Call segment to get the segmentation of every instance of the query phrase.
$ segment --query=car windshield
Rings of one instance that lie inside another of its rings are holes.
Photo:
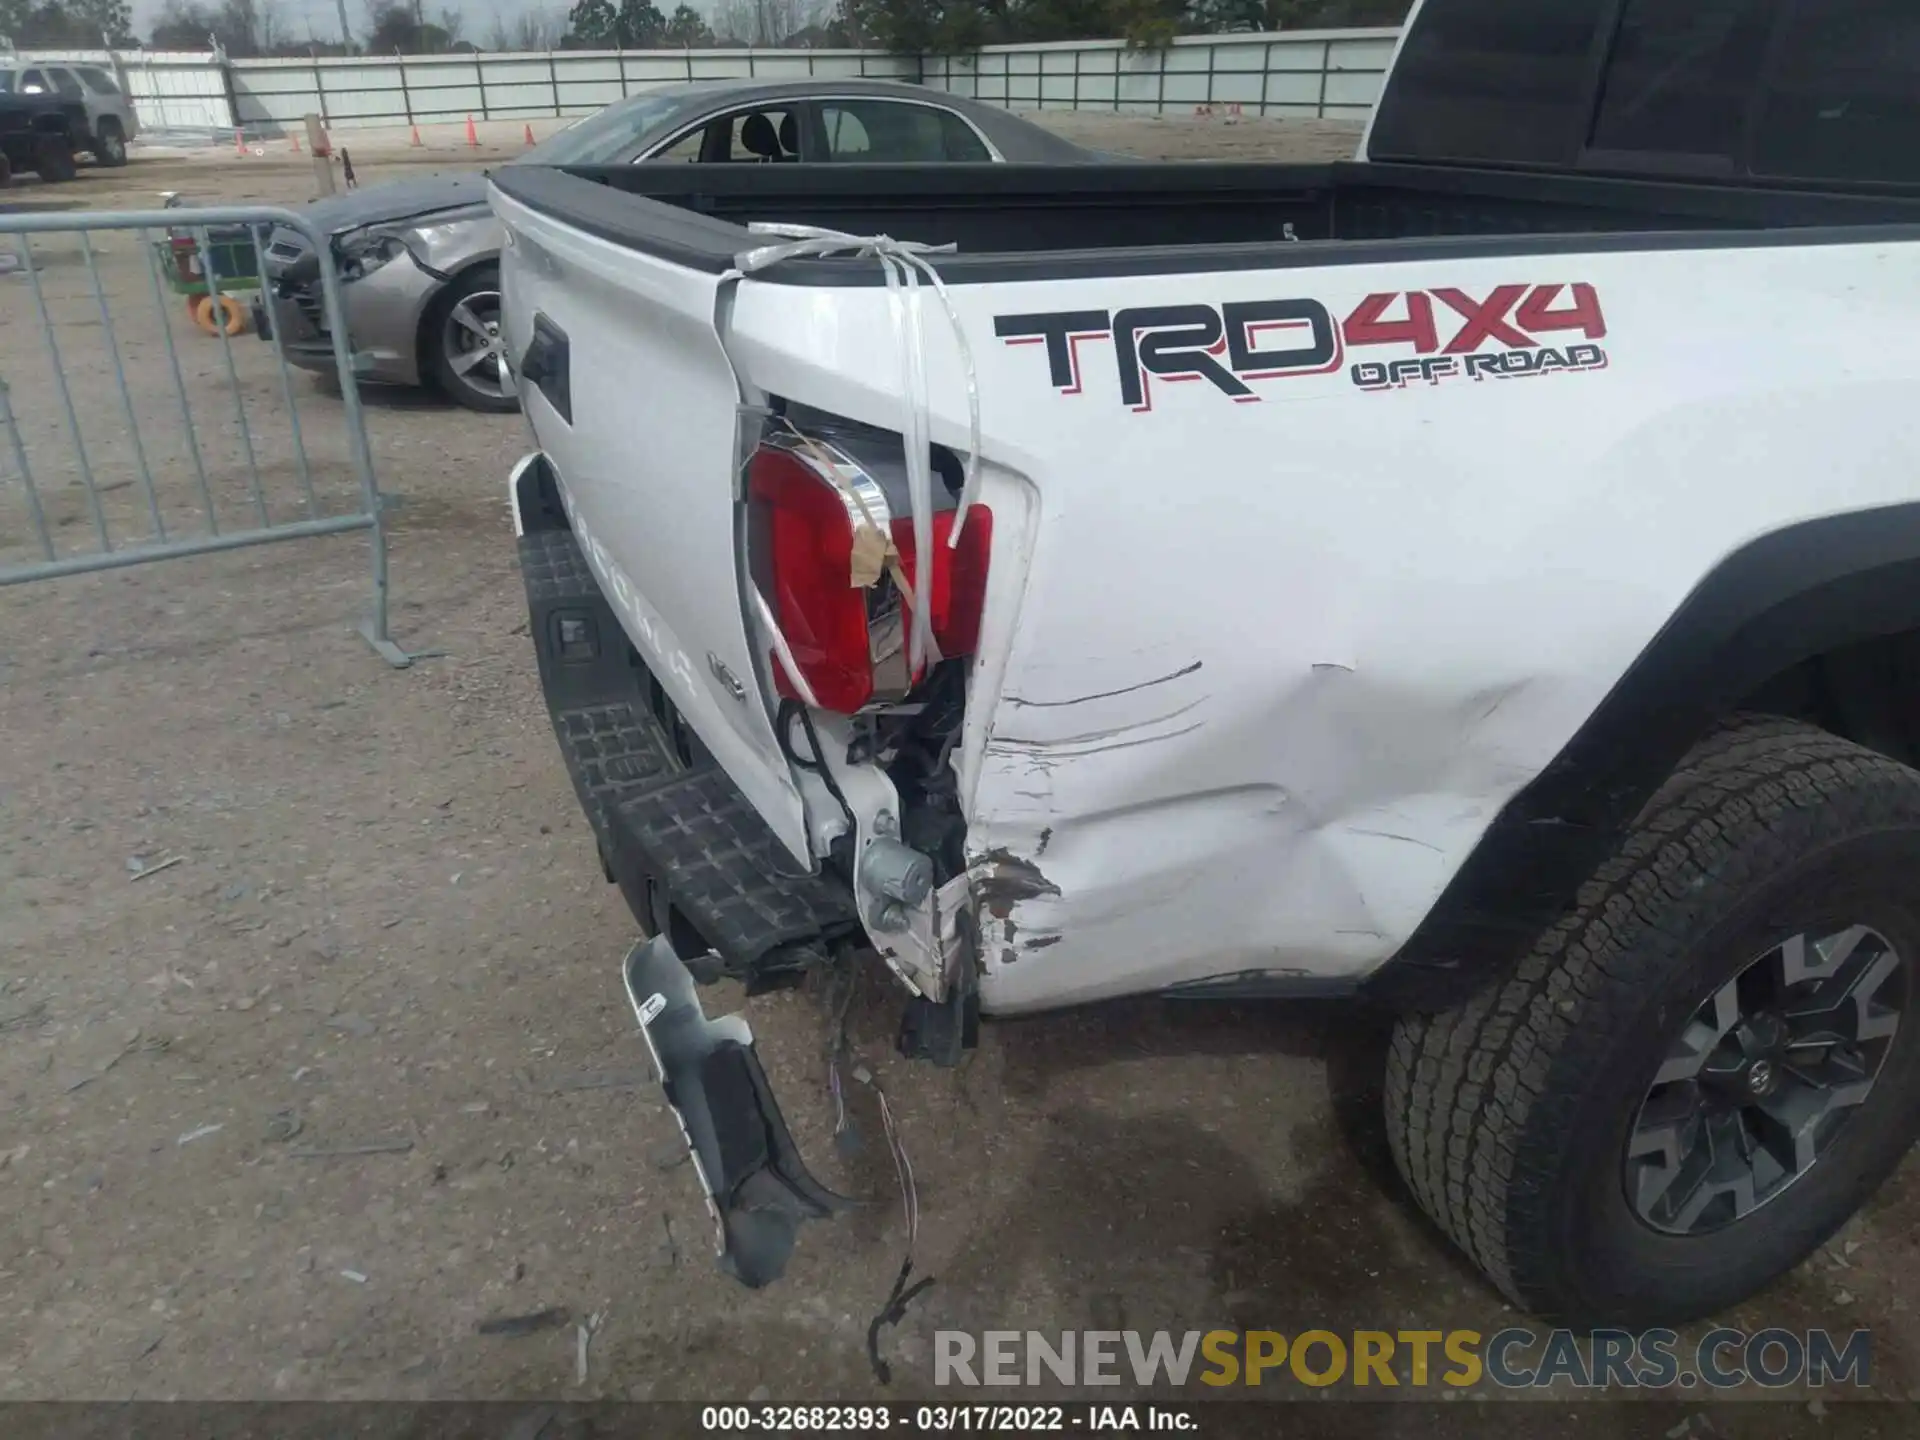
[[[15,86],[15,78],[12,72],[0,69],[0,94],[12,93]]]
[[[558,133],[518,157],[514,163],[550,165],[585,165],[618,163],[629,157],[637,139],[663,122],[687,104],[687,96],[642,96],[615,104]]]

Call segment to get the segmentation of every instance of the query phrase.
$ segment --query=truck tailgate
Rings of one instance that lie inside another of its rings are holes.
[[[537,327],[549,343],[541,383],[522,380],[523,403],[562,490],[577,538],[631,641],[688,724],[792,854],[804,863],[810,859],[803,805],[775,736],[743,602],[738,383],[714,325],[719,278],[609,243],[549,218],[495,191],[493,203],[509,234],[502,256],[504,323],[512,356],[525,357]]]

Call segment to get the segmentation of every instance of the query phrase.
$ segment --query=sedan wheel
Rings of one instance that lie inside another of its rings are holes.
[[[469,409],[502,413],[518,409],[518,398],[501,328],[501,301],[497,271],[486,265],[463,276],[441,303],[438,324],[430,327],[425,367],[449,398]]]
[[[493,291],[479,291],[465,297],[452,306],[443,327],[443,343],[450,367],[467,385],[493,399],[511,397],[514,393],[500,330],[500,295]]]

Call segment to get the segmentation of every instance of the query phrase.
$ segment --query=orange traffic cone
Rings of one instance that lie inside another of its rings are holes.
[[[246,149],[242,128],[236,127],[234,132],[235,136],[236,154],[242,156],[246,155]]]
[[[290,132],[292,153],[301,153],[302,149],[299,138],[298,130]]]
[[[419,148],[424,145],[417,124],[412,126],[410,146],[414,148]]]
[[[467,118],[466,131],[466,142],[469,147],[477,148],[479,144],[477,133],[473,118],[470,114]]]
[[[524,127],[525,139],[525,145],[531,149],[536,143],[529,121]]]

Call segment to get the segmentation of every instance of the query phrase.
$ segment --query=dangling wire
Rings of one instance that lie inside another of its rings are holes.
[[[918,1233],[919,1205],[916,1184],[910,1160],[901,1139],[888,1096],[875,1077],[867,1081],[877,1095],[885,1134],[900,1186],[907,1233],[906,1251],[886,1301],[870,1321],[867,1342],[870,1365],[881,1384],[890,1384],[892,1369],[879,1350],[880,1331],[901,1322],[911,1301],[936,1282],[933,1276],[923,1276],[909,1285],[914,1269],[914,1251]]]
[[[851,1047],[848,1035],[848,1018],[857,988],[857,972],[850,964],[843,967],[845,987],[833,1009],[827,1048],[829,1087],[835,1114],[833,1135],[836,1146],[843,1154],[853,1153],[859,1146],[858,1132],[847,1109],[842,1074],[851,1057]]]
[[[902,1261],[886,1299],[870,1321],[867,1336],[868,1357],[875,1376],[883,1385],[891,1382],[891,1367],[880,1352],[881,1331],[900,1322],[913,1299],[935,1283],[932,1275],[913,1280],[920,1210],[916,1179],[890,1099],[880,1082],[864,1065],[853,1064],[847,1022],[857,985],[857,976],[849,969],[846,975],[846,988],[835,1007],[828,1047],[829,1087],[835,1110],[833,1133],[837,1147],[847,1154],[857,1142],[857,1133],[846,1104],[845,1075],[871,1088],[878,1102],[884,1135],[900,1191],[907,1242]]]
[[[851,806],[826,761],[821,741],[808,706],[797,699],[783,699],[777,708],[775,722],[775,738],[784,759],[791,765],[817,775],[831,796],[840,806],[846,822],[848,836],[857,835],[858,823]],[[812,754],[804,757],[792,746],[791,727],[794,720],[799,721],[807,736]]]

